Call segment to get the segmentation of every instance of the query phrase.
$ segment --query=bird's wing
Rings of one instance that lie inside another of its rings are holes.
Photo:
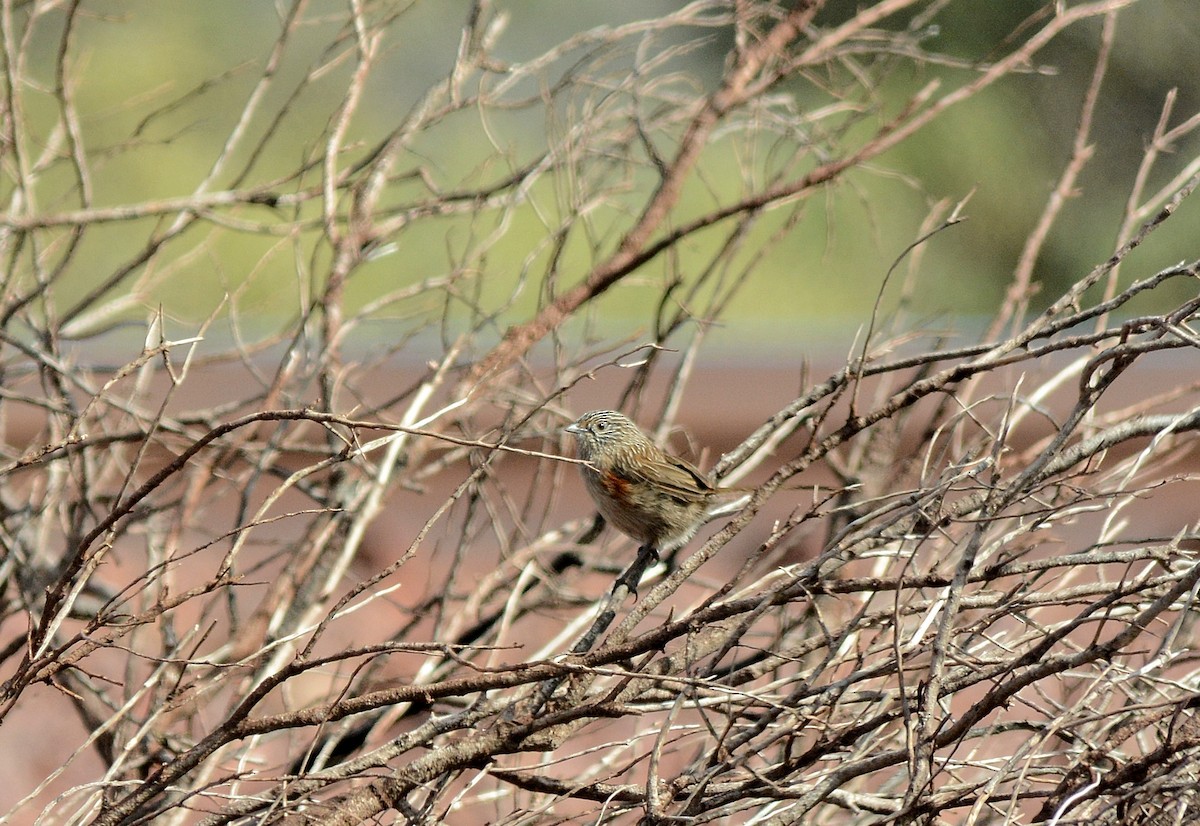
[[[637,469],[636,474],[640,481],[660,486],[667,493],[682,499],[693,501],[706,499],[716,491],[703,473],[682,459],[663,454],[653,457],[643,457],[639,464],[643,464],[646,470]]]

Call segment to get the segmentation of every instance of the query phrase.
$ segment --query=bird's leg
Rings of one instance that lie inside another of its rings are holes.
[[[620,576],[614,584],[613,593],[623,585],[637,598],[637,587],[648,566],[659,559],[658,549],[648,543],[639,547],[637,556],[633,562]]]

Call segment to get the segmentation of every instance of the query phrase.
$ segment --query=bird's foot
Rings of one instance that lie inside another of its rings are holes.
[[[614,584],[613,592],[623,586],[631,593],[636,601],[638,595],[637,586],[649,565],[659,560],[659,554],[655,547],[647,544],[640,547],[637,556],[633,562],[618,578]]]

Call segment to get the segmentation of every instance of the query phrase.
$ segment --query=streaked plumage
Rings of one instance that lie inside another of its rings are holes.
[[[580,468],[588,491],[604,518],[619,530],[648,547],[661,552],[676,548],[689,540],[701,524],[711,499],[720,492],[703,473],[687,462],[662,451],[629,418],[614,410],[597,410],[585,414],[565,429],[575,437],[579,457],[590,464]]]

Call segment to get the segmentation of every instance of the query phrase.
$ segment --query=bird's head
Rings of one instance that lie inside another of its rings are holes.
[[[575,437],[580,458],[590,462],[601,458],[617,450],[633,447],[640,447],[649,440],[629,418],[618,412],[610,410],[597,410],[586,413],[564,429]]]

